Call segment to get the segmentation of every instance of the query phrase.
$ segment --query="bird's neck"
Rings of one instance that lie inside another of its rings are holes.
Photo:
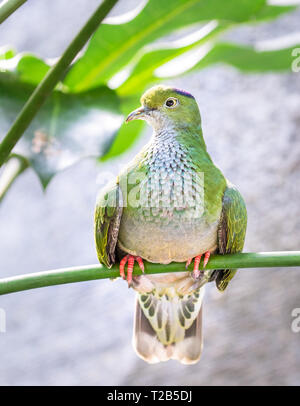
[[[163,128],[155,129],[152,136],[151,140],[145,148],[146,156],[146,160],[151,167],[164,167],[168,161],[168,163],[175,167],[182,164],[182,162],[190,162],[194,159],[200,161],[205,157],[209,157],[207,153],[205,144],[202,135],[201,128],[196,128],[192,130],[190,128],[183,130],[182,128],[174,127]],[[191,156],[191,149],[193,149],[193,152]]]
[[[189,145],[193,145],[197,147],[201,151],[206,153],[206,145],[203,138],[201,126],[200,125],[194,126],[189,126],[182,124],[177,123],[176,125],[172,124],[166,126],[154,128],[150,144],[154,145],[158,148],[169,145],[170,149],[178,147],[179,144],[182,149],[189,150]]]

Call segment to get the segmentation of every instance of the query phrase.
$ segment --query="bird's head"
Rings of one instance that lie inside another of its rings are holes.
[[[141,119],[146,121],[156,130],[167,128],[174,128],[199,127],[201,124],[201,119],[200,114],[196,100],[190,93],[174,88],[161,85],[158,85],[145,92],[141,98],[141,107],[135,110],[127,116],[126,122],[137,119]]]

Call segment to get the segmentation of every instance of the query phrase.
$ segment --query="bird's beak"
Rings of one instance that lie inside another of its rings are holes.
[[[138,119],[143,119],[147,113],[149,109],[146,107],[143,106],[135,110],[129,114],[125,121],[127,124],[130,121]]]

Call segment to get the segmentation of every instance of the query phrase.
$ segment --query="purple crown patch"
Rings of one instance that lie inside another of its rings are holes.
[[[194,96],[191,94],[183,90],[177,89],[178,88],[173,88],[173,91],[177,93],[178,94],[185,95],[183,96],[189,97],[194,99]]]

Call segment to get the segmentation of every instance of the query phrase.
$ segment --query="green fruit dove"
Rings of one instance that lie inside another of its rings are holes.
[[[159,85],[148,90],[141,98],[141,107],[129,114],[126,121],[142,119],[153,127],[153,137],[137,156],[124,168],[115,181],[105,187],[98,195],[95,214],[95,237],[99,262],[110,268],[116,262],[120,264],[120,274],[137,292],[137,298],[133,341],[136,352],[141,358],[150,363],[175,359],[185,364],[195,364],[200,358],[202,347],[202,301],[205,283],[214,280],[219,291],[224,291],[236,271],[232,269],[214,270],[204,270],[212,253],[226,254],[242,251],[246,232],[247,216],[245,204],[239,192],[223,175],[210,159],[202,134],[200,113],[195,98],[189,93],[175,88]],[[182,272],[150,275],[132,276],[135,260],[144,271],[144,260],[154,263],[167,264],[174,261],[186,263]],[[186,270],[193,260],[194,264],[192,273]],[[199,269],[202,256],[204,260],[203,269]]]

